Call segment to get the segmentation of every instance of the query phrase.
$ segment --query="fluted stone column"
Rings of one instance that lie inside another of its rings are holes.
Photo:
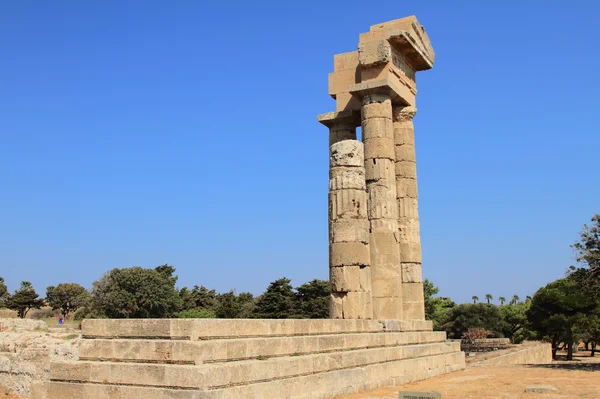
[[[377,319],[402,319],[402,290],[399,247],[397,238],[398,232],[398,220],[396,196],[395,158],[394,137],[392,117],[392,106],[390,96],[381,94],[368,94],[363,97],[363,103],[361,111],[362,132],[365,149],[365,168],[368,198],[368,216],[370,224],[370,251],[373,306],[373,316]]]
[[[369,241],[369,223],[367,217],[367,196],[365,179],[363,143],[355,140],[343,140],[333,143],[330,147],[329,221],[330,265],[330,283],[331,287],[330,304],[330,318],[339,319],[372,319],[370,258]]]
[[[402,274],[402,299],[404,320],[425,320],[425,315],[421,265],[422,261],[418,209],[418,197],[414,130],[413,119],[417,110],[413,107],[393,107],[393,119],[396,163],[395,168],[397,189],[399,246],[400,250]]]

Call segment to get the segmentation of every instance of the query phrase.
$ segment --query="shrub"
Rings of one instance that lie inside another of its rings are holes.
[[[462,341],[466,342],[471,343],[478,339],[484,339],[489,337],[494,334],[493,333],[493,332],[484,328],[469,328],[464,334],[463,332]]]

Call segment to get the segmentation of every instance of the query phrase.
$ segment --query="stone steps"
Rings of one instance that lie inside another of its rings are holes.
[[[98,319],[96,320],[83,320],[82,325],[82,334],[84,338],[103,338],[108,339],[125,338],[189,340],[194,341],[208,339],[295,336],[399,331],[403,332],[416,331],[432,331],[432,321],[416,320],[403,320],[317,319],[124,319]]]
[[[279,357],[262,360],[247,360],[225,363],[217,363],[202,365],[146,364],[134,363],[79,361],[64,361],[52,363],[50,377],[52,381],[70,381],[125,385],[134,385],[164,387],[175,387],[185,389],[213,389],[300,376],[372,365],[407,359],[433,357],[459,351],[460,343],[437,342],[439,343],[387,347],[370,349],[360,349],[313,355]]]
[[[293,377],[283,379],[218,389],[176,389],[161,387],[136,386],[101,383],[82,383],[55,381],[34,384],[32,399],[73,399],[77,398],[118,399],[236,399],[240,398],[255,399],[269,398],[290,399],[314,399],[375,389],[382,386],[404,384],[432,377],[464,368],[464,355],[460,351],[438,355],[392,361],[364,366]]]
[[[337,334],[263,338],[240,338],[194,341],[154,339],[85,339],[80,342],[79,351],[80,360],[137,362],[144,363],[199,364],[214,362],[224,362],[251,359],[259,357],[275,357],[334,352],[339,350],[362,349],[424,343],[445,342],[447,335],[443,332],[422,331],[418,332],[362,333]]]
[[[303,398],[322,399],[345,393],[358,392],[386,385],[409,382],[464,368],[465,360],[459,342],[447,342],[443,332],[432,332],[430,322],[358,320],[220,320],[202,319],[190,320],[85,320],[82,324],[84,337],[80,342],[78,361],[56,361],[51,363],[49,381],[34,385],[31,399],[100,398],[110,399],[151,398],[201,399],[266,398]]]

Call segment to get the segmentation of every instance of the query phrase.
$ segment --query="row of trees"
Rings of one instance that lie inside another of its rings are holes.
[[[291,280],[282,278],[270,283],[266,291],[256,298],[249,292],[237,294],[233,291],[220,294],[203,286],[176,288],[177,277],[173,266],[165,264],[152,269],[137,267],[114,269],[108,272],[100,279],[94,282],[91,292],[76,283],[64,283],[47,288],[45,300],[39,297],[30,282],[24,281],[14,294],[9,293],[3,279],[0,276],[0,307],[5,307],[16,311],[19,317],[24,318],[31,309],[38,309],[46,305],[59,312],[65,319],[72,315],[77,319],[90,318],[168,318],[172,317],[221,318],[328,318],[329,282],[316,279],[295,288],[291,285]]]
[[[517,303],[520,301],[520,297],[516,294],[512,297],[511,301],[507,304],[512,305]],[[485,298],[489,305],[494,298],[491,294],[487,294],[486,293]],[[499,299],[500,305],[504,305],[507,302],[506,297],[501,296],[497,298]],[[477,296],[472,296],[473,303],[475,304],[479,301],[479,297]],[[527,300],[531,299],[531,296],[526,296]]]

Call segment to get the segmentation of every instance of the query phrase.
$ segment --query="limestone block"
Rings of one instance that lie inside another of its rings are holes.
[[[415,146],[414,129],[402,126],[398,126],[398,124],[394,122],[394,144],[397,146],[406,145]]]
[[[343,301],[342,298],[345,293],[331,293],[329,303],[329,319],[343,319],[343,309],[342,305]]]
[[[372,299],[373,303],[373,315],[374,319],[380,320],[391,319],[402,319],[402,306],[401,297],[376,297],[374,295]]]
[[[369,229],[370,223],[366,218],[364,219],[339,219],[329,222],[330,243],[345,242],[361,242],[367,244],[369,241]]]
[[[338,142],[346,140],[356,140],[356,131],[357,130],[354,129],[350,130],[330,130],[329,139],[329,144],[330,146]]]
[[[378,99],[374,99],[375,101],[369,103],[362,106],[361,111],[361,121],[363,122],[367,121],[372,118],[383,118],[390,121],[391,123],[388,127],[392,129],[391,133],[393,134],[394,125],[391,121],[391,115],[392,109],[391,100],[383,98],[385,99],[379,99],[383,101],[377,101]]]
[[[351,52],[342,53],[334,55],[334,71],[339,71],[349,69],[356,69],[358,66],[358,51],[353,51]]]
[[[398,240],[401,245],[406,244],[420,244],[420,236],[419,219],[399,218],[398,229]],[[420,248],[416,248],[414,249],[420,251]]]
[[[330,169],[330,178],[329,189],[334,190],[351,189],[366,190],[365,171],[363,167],[334,167]]]
[[[422,283],[422,269],[420,263],[404,263],[404,261],[401,265],[402,273],[402,283]]]
[[[388,139],[393,146],[394,132],[392,123],[391,119],[383,117],[371,117],[362,121],[362,125],[363,139],[382,138]],[[368,107],[376,105],[382,105],[384,104],[375,103],[367,106],[363,106],[363,110]]]
[[[418,198],[418,194],[417,179],[407,179],[401,177],[396,180],[396,188],[397,198]]]
[[[331,96],[335,96],[339,93],[348,92],[351,85],[358,83],[359,77],[357,71],[353,69],[347,69],[330,73],[328,77],[328,92]]]
[[[386,40],[373,40],[359,43],[358,52],[358,59],[361,66],[370,66],[382,64],[386,64],[392,61],[392,51],[390,43]]]
[[[373,138],[369,139],[365,138],[364,141],[364,159],[384,158],[392,160],[395,160],[395,148],[392,140],[384,138]],[[396,162],[396,176],[397,174],[398,167]],[[363,135],[365,133],[363,129]]]
[[[354,190],[349,189],[345,190],[330,191],[329,195],[329,214],[330,220],[345,219],[365,219],[367,216],[367,193],[363,190]]]
[[[411,161],[397,161],[395,165],[396,176],[401,178],[416,179],[417,174],[416,173],[416,163]],[[369,158],[365,154],[365,158]],[[366,149],[366,144],[365,147]],[[395,153],[394,156],[395,158]]]
[[[395,187],[393,189],[375,184],[370,184],[367,189],[368,195],[368,216],[370,220],[379,219],[392,219],[397,218],[398,214]]]
[[[344,318],[351,319],[370,319],[373,317],[372,310],[372,301],[370,292],[348,292],[343,298],[343,308]]]
[[[388,159],[384,159],[380,158],[378,159],[370,159],[366,160],[364,164],[365,170],[365,177],[367,182],[376,182],[380,184],[389,186],[391,184],[396,180],[395,175],[395,168],[394,161]]]
[[[361,290],[362,291],[368,292],[372,292],[372,270],[370,266],[368,267],[360,267],[359,272],[359,279]]]
[[[339,243],[332,243],[330,247],[330,267],[341,266],[348,266],[355,265],[360,266],[369,265],[370,261],[370,256],[369,245],[359,242],[343,242]]]
[[[390,233],[397,234],[398,230],[398,219],[394,218],[395,219],[375,219],[370,221],[370,229],[371,233],[386,233],[386,234]]]
[[[401,270],[399,265],[387,265],[379,265],[371,270],[371,280],[372,292],[378,297],[401,297],[401,285],[402,281],[401,276]]]
[[[425,318],[424,302],[408,302],[403,299],[402,303],[403,311],[403,316],[405,320],[424,320]]]
[[[407,243],[401,242],[399,246],[400,246],[400,255],[402,262],[415,263],[422,263],[422,254],[421,247],[420,243],[410,242]]]
[[[330,276],[331,292],[348,292],[352,291],[359,292],[371,292],[371,287],[370,268],[367,266],[345,266],[341,267],[330,267]]]
[[[398,213],[398,217],[403,218],[418,219],[418,198],[402,197],[397,198]]]
[[[371,265],[373,265],[373,260],[376,260],[378,265],[386,265],[400,267],[398,243],[395,232],[383,232],[379,233],[371,233],[370,237]]]
[[[402,294],[403,302],[410,302],[423,303],[424,299],[423,284],[421,283],[402,283]]]
[[[336,95],[336,112],[347,111],[360,111],[362,104],[363,103],[349,92],[342,92],[337,94]]]
[[[339,166],[356,167],[360,167],[364,166],[364,152],[363,143],[355,140],[344,140],[331,145],[330,150],[330,166],[333,167]]]
[[[396,145],[395,148],[395,159],[397,162],[402,161],[407,161],[416,162],[416,158],[415,147],[410,145]]]

